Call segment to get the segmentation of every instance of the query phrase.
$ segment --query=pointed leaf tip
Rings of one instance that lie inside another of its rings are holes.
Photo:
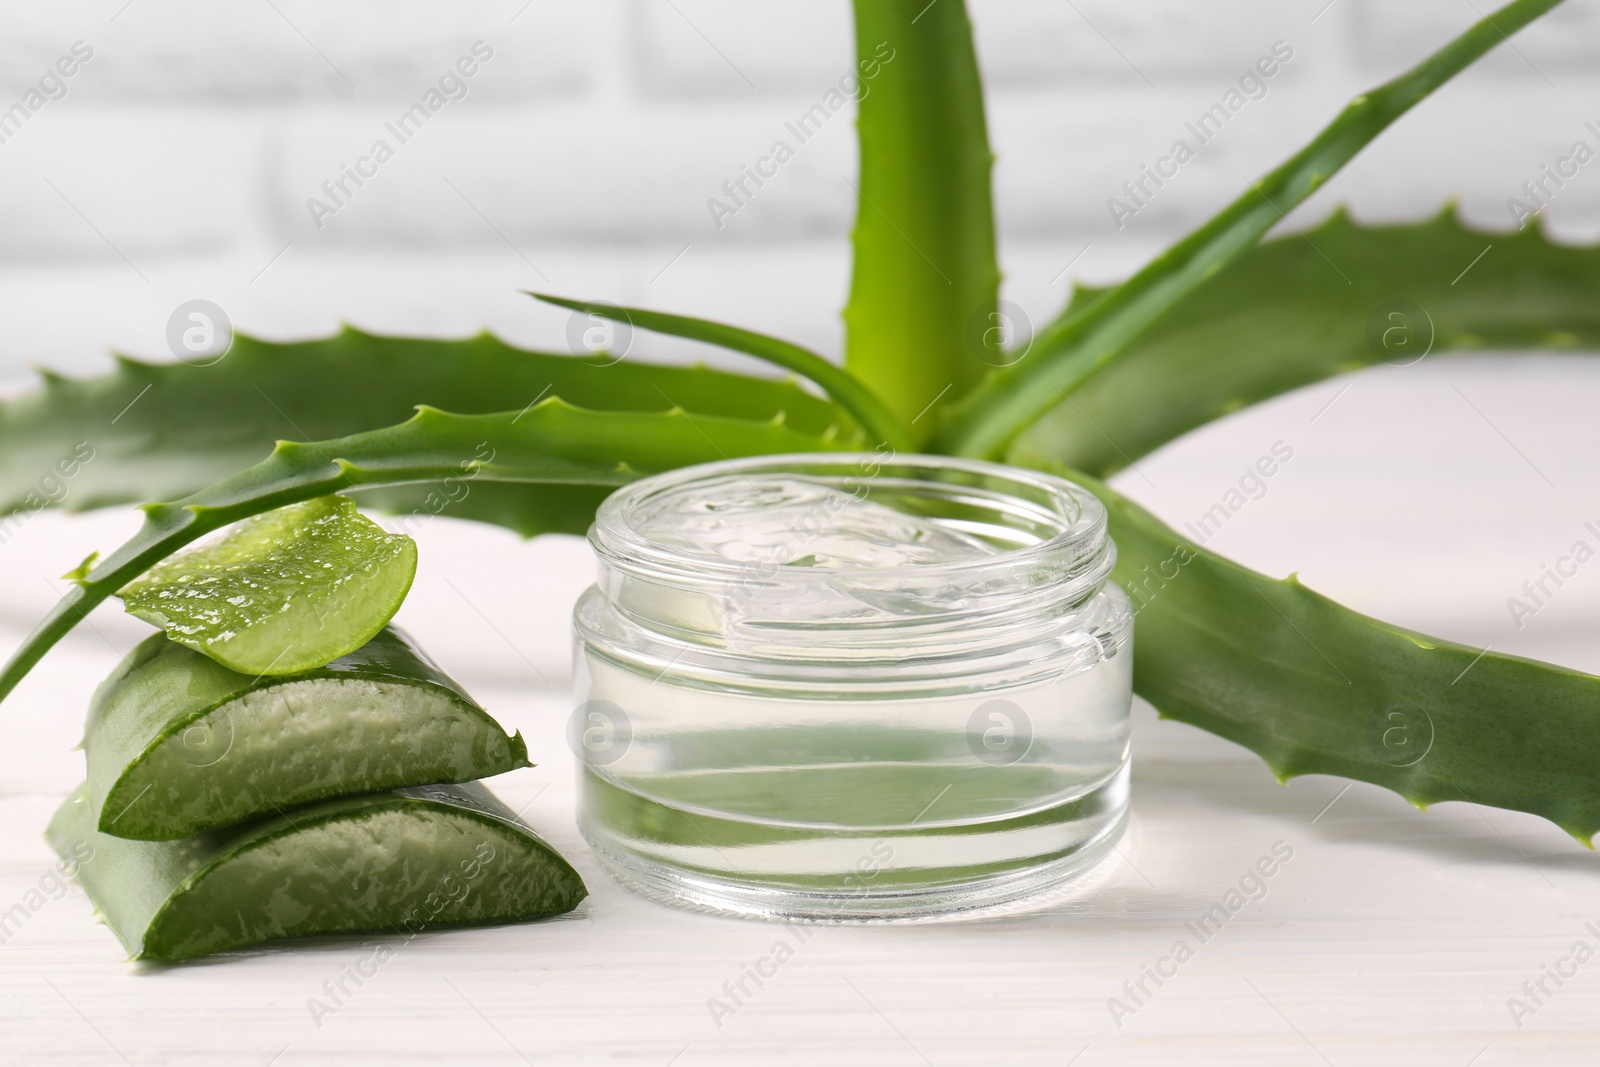
[[[574,310],[579,310],[590,305],[590,302],[576,300],[531,290],[523,290],[524,293],[542,302]]]

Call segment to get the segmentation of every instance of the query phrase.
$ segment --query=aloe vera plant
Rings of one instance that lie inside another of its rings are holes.
[[[598,369],[574,358],[516,351],[489,338],[434,343],[353,333],[281,348],[247,340],[221,365],[204,371],[121,362],[113,375],[87,383],[48,379],[42,392],[0,405],[0,499],[20,502],[35,457],[59,454],[137,384],[151,392],[102,450],[79,506],[155,497],[138,536],[89,570],[0,673],[0,697],[89,609],[195,538],[261,511],[335,492],[387,507],[492,521],[526,533],[580,530],[609,488],[642,474],[698,461],[779,452],[912,447],[1048,468],[1089,484],[1107,503],[1121,554],[1116,575],[1140,606],[1134,687],[1161,711],[1252,747],[1282,777],[1318,771],[1378,783],[1421,803],[1460,798],[1542,814],[1587,843],[1600,824],[1600,678],[1405,632],[1345,609],[1294,581],[1276,581],[1203,551],[1095,480],[1216,416],[1373,361],[1364,330],[1371,308],[1399,292],[1431,308],[1436,352],[1487,346],[1588,351],[1600,346],[1600,249],[1552,247],[1534,230],[1497,240],[1497,254],[1456,283],[1426,282],[1419,263],[1469,259],[1485,240],[1447,215],[1413,225],[1362,227],[1337,214],[1313,234],[1346,265],[1352,285],[1334,293],[1311,279],[1315,251],[1301,239],[1263,240],[1270,229],[1403,113],[1560,0],[1514,0],[1407,72],[1355,99],[1322,133],[1212,219],[1119,286],[1080,291],[1021,356],[968,329],[995,309],[999,285],[981,84],[966,12],[959,0],[856,0],[857,51],[866,59],[885,41],[897,51],[860,104],[861,177],[844,366],[747,328],[563,297],[556,303],[755,355],[807,377],[825,394],[726,372],[625,363]],[[1401,765],[1377,743],[1396,714],[1431,724],[1426,758]],[[257,464],[286,418],[314,440],[276,446]],[[472,489],[439,510],[428,503],[466,476]],[[276,359],[279,377],[250,393],[251,373]]]

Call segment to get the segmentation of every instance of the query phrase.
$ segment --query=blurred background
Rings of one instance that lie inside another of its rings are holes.
[[[848,108],[833,117],[733,214],[707,204],[773,144],[854,65],[846,0],[520,0],[452,4],[256,0],[225,4],[112,0],[71,5],[6,5],[0,20],[0,284],[0,389],[27,390],[36,365],[79,376],[106,370],[111,350],[166,361],[172,311],[196,298],[222,307],[236,329],[277,340],[327,334],[344,321],[371,331],[457,337],[486,328],[519,345],[566,350],[568,316],[519,294],[526,287],[717,317],[838,353],[854,199],[855,137]],[[1593,458],[1600,363],[1580,357],[1474,355],[1364,371],[1229,417],[1142,461],[1117,484],[1177,525],[1202,515],[1275,441],[1289,443],[1295,458],[1209,545],[1273,575],[1299,570],[1307,583],[1365,612],[1458,639],[1599,671],[1600,566],[1571,580],[1536,617],[1515,626],[1506,603],[1600,518]],[[1395,74],[1480,17],[1470,0],[970,0],[988,92],[1006,295],[1038,321],[1057,310],[1073,283],[1121,279],[1310,137],[1354,94]],[[1514,224],[1506,202],[1579,139],[1600,146],[1599,2],[1571,0],[1403,119],[1291,220],[1303,229],[1343,202],[1363,221],[1420,219],[1454,198],[1468,221],[1504,232]],[[404,618],[451,667],[516,685],[564,685],[567,607],[590,573],[581,542],[548,538],[524,549],[508,534],[441,521],[422,532],[424,568]],[[7,643],[54,598],[53,576],[132,527],[131,508],[77,519],[38,515],[0,550]],[[1290,56],[1205,150],[1120,227],[1106,205],[1263,55]],[[1545,224],[1562,241],[1600,237],[1600,162],[1559,191]],[[750,361],[676,340],[638,335],[628,359],[700,358],[762,372]],[[75,641],[108,657],[143,630],[113,611]],[[439,110],[395,128],[432,91]],[[37,111],[3,111],[42,88]],[[380,139],[393,154],[366,163]]]

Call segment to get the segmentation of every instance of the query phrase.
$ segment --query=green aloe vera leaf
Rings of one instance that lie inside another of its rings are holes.
[[[231,670],[254,675],[288,675],[321,667],[365,645],[389,622],[406,598],[416,571],[416,544],[407,536],[389,533],[360,514],[352,500],[338,496],[326,496],[274,509],[239,523],[221,539],[166,559],[119,592],[128,612],[165,630],[167,638],[207,655]]]
[[[1134,689],[1164,716],[1194,725],[1245,746],[1263,758],[1280,781],[1308,773],[1337,775],[1384,786],[1420,807],[1444,801],[1464,801],[1539,814],[1587,845],[1600,826],[1600,677],[1514,656],[1473,648],[1394,626],[1350,610],[1301,584],[1296,577],[1271,579],[1194,545],[1133,502],[1091,477],[1043,460],[1035,465],[1085,485],[1106,504],[1118,555],[1112,578],[1126,588],[1135,608]]]
[[[955,407],[935,439],[936,449],[954,454],[986,457],[1003,455],[1007,445],[1042,414],[1066,400],[1074,387],[1124,350],[1132,341],[1225,266],[1243,254],[1393,122],[1466,67],[1561,0],[1515,0],[1479,22],[1406,73],[1352,100],[1332,123],[1292,158],[1255,183],[1227,208],[1086,309],[1084,314],[1066,317],[1036,336],[1023,359],[990,375]]]
[[[515,922],[569,912],[587,895],[586,887],[571,865],[477,782],[340,797],[175,841],[133,841],[95,831],[99,815],[80,789],[69,798],[49,824],[47,840],[70,865],[98,910],[135,959],[180,960],[282,938],[331,933],[414,933],[427,928]]]
[[[1478,232],[1464,225],[1448,210],[1425,223],[1368,227],[1355,224],[1341,211],[1304,235],[1264,242],[1211,277],[1115,359],[1081,382],[1061,404],[1027,430],[1012,446],[1011,460],[1027,465],[1029,455],[1053,458],[1104,477],[1187,431],[1241,407],[1382,360],[1402,368],[1430,353],[1541,349],[1559,352],[1600,349],[1600,246],[1554,245],[1534,227],[1511,233]],[[1103,290],[1077,293],[1066,314],[1078,314],[1103,296]],[[1330,261],[1348,276],[1349,286],[1339,280]]]
[[[507,736],[495,721],[404,634],[390,626],[359,649],[320,668],[285,678],[251,678],[156,633],[135,648],[98,690],[92,703],[84,743],[88,770],[86,788],[101,832],[132,839],[170,840],[328,797],[444,782],[464,782],[530,766],[521,735]]]
[[[858,0],[854,5],[856,50],[864,91],[857,108],[860,180],[853,238],[854,270],[844,318],[846,329],[845,366],[875,391],[901,419],[925,439],[937,420],[921,417],[929,405],[962,397],[1000,355],[993,327],[1000,281],[991,193],[992,154],[988,142],[983,93],[967,10],[959,0]]]
[[[704,319],[611,304],[574,300],[532,292],[528,294],[546,303],[671,335],[709,343],[756,357],[801,374],[823,389],[833,400],[850,413],[869,435],[905,451],[912,447],[906,428],[872,391],[846,371],[816,353],[797,344],[757,332]]]
[[[173,553],[212,531],[277,507],[347,490],[436,481],[463,471],[482,481],[617,486],[644,474],[737,456],[842,450],[852,447],[831,434],[820,436],[793,430],[780,416],[763,422],[691,414],[681,411],[628,413],[586,411],[551,397],[524,411],[472,416],[455,415],[425,407],[404,424],[330,441],[301,444],[281,442],[267,460],[175,503],[145,505],[145,523],[130,541],[75,579],[74,588],[47,614],[0,671],[0,700],[10,693],[43,654],[95,607]]]
[[[435,516],[489,523],[503,527],[526,537],[549,533],[585,535],[598,507],[615,486],[599,485],[470,481],[457,477],[434,483],[411,483],[356,491],[353,496],[364,507],[393,515],[390,525],[404,532],[414,532],[417,524]]]
[[[0,401],[0,515],[52,506],[81,510],[115,504],[178,499],[256,463],[279,439],[326,440],[400,423],[421,403],[467,415],[522,410],[538,399],[556,395],[579,407],[630,412],[682,411],[757,420],[783,416],[788,425],[806,433],[852,435],[856,428],[846,413],[792,381],[760,378],[704,368],[655,365],[617,356],[584,358],[520,350],[486,334],[456,341],[377,336],[348,328],[328,338],[280,344],[238,335],[226,356],[215,365],[149,364],[118,356],[113,372],[80,381],[46,373],[41,389]],[[400,512],[436,510],[428,495],[453,501],[440,514],[459,516],[475,511],[521,521],[532,532],[542,532],[544,494],[478,486],[468,499],[436,482],[386,492],[385,506]],[[0,535],[8,536],[16,521],[0,520]]]

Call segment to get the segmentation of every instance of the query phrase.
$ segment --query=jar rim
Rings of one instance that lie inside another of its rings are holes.
[[[984,557],[943,562],[851,567],[845,572],[853,581],[891,581],[899,576],[926,580],[967,575],[977,571],[1025,566],[1066,556],[1083,559],[1100,553],[1107,538],[1107,511],[1099,499],[1086,488],[1057,475],[981,460],[936,455],[841,451],[780,454],[736,458],[681,468],[633,481],[614,492],[601,505],[587,535],[593,549],[604,561],[644,563],[674,569],[688,565],[702,578],[739,577],[749,573],[752,563],[686,552],[683,548],[658,541],[637,530],[630,514],[645,501],[732,474],[783,473],[804,477],[816,468],[861,469],[856,476],[869,481],[896,467],[922,473],[957,475],[1014,485],[1017,493],[990,486],[990,491],[1032,505],[1036,516],[1058,527],[1052,534],[1030,544],[1008,547]],[[784,581],[829,581],[841,572],[808,568],[785,568]],[[1054,506],[1043,508],[1019,494],[1031,490]],[[926,478],[927,485],[940,486],[938,479]]]

